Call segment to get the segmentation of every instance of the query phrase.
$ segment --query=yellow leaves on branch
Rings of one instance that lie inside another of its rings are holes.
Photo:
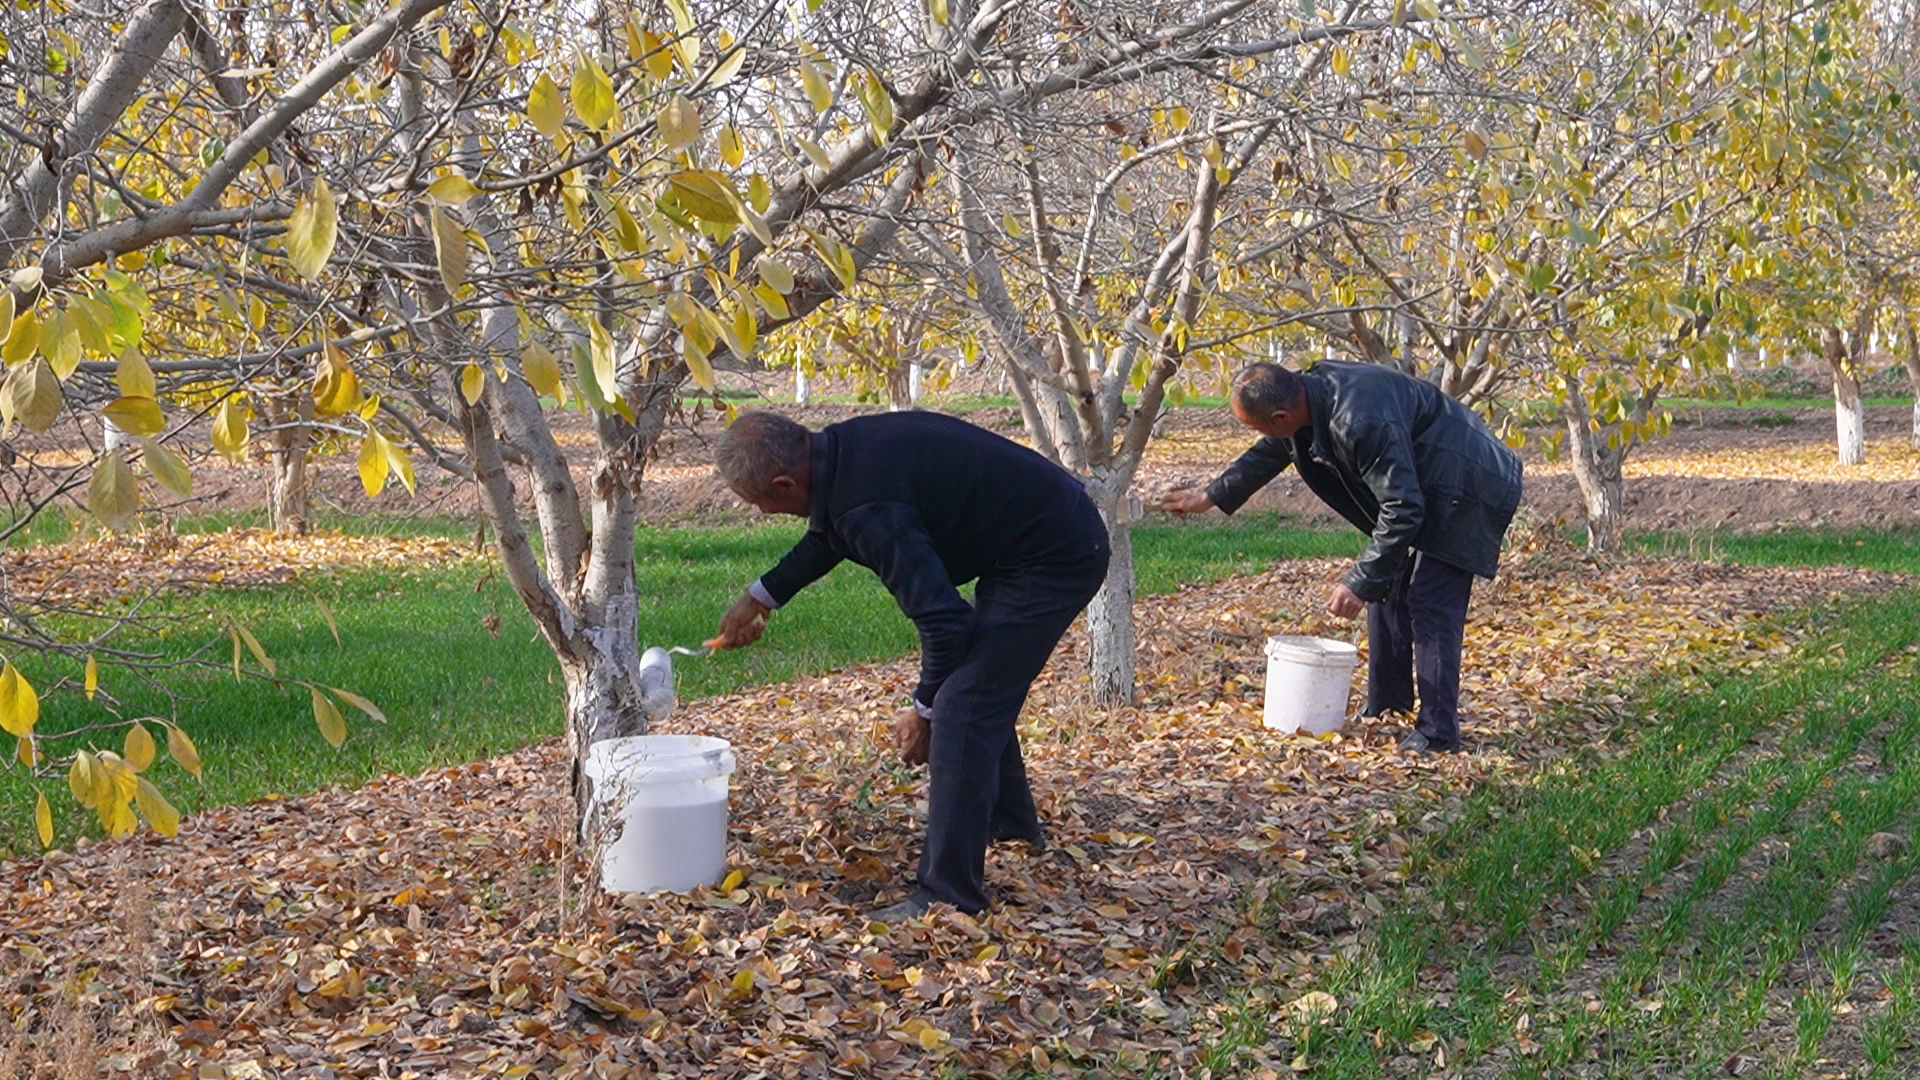
[[[298,201],[288,221],[285,242],[289,260],[296,272],[309,280],[317,279],[329,259],[337,238],[337,209],[334,198],[324,179],[316,178],[313,188]]]
[[[347,734],[345,719],[338,707],[317,685],[309,684],[312,700],[312,707],[316,723],[323,737],[337,750],[343,745]]]
[[[521,362],[523,376],[536,393],[564,398],[562,375],[557,360],[545,346],[536,341],[527,344],[522,353]]]
[[[389,475],[397,475],[410,494],[416,491],[415,473],[405,451],[376,430],[369,430],[367,437],[363,442],[356,462],[363,489],[370,498],[378,496],[384,488]]]
[[[137,825],[136,811],[156,832],[169,837],[177,834],[181,816],[153,783],[141,774],[152,763],[151,739],[149,735],[146,761],[142,762],[110,751],[78,751],[69,769],[67,778],[69,790],[79,804],[94,811],[104,831],[114,838],[130,835]],[[42,839],[45,844],[52,844],[50,813]],[[130,744],[135,730],[145,731],[137,721],[129,731]]]
[[[57,419],[64,404],[63,391],[59,380],[46,360],[35,356],[30,362],[14,366],[8,371],[4,385],[0,387],[0,438],[10,432],[13,421],[18,420],[28,431],[41,432],[50,428]]]
[[[660,135],[669,148],[676,151],[686,149],[696,143],[701,133],[701,120],[697,105],[682,94],[675,93],[657,116],[656,123]]]
[[[556,138],[563,129],[565,120],[565,107],[559,88],[549,75],[543,71],[536,79],[528,94],[527,113],[530,121],[538,132],[549,138]]]

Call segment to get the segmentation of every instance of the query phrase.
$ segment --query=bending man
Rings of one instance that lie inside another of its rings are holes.
[[[896,736],[908,764],[930,763],[927,829],[914,892],[873,916],[888,922],[916,916],[937,900],[974,914],[988,905],[983,866],[990,841],[1017,838],[1044,847],[1015,726],[1027,693],[1058,641],[1104,580],[1109,551],[1104,526],[1078,480],[1032,451],[956,418],[919,412],[864,416],[833,425],[816,434],[777,414],[747,411],[738,417],[717,443],[717,468],[730,489],[761,511],[807,517],[808,532],[723,616],[719,638],[725,648],[757,641],[768,615],[845,559],[873,569],[920,632],[920,680],[896,724]],[[972,605],[959,595],[957,586],[978,580]]]
[[[1217,507],[1230,514],[1291,464],[1316,495],[1371,538],[1356,563],[1327,601],[1327,612],[1344,619],[1368,612],[1368,693],[1363,715],[1414,711],[1417,672],[1418,715],[1401,747],[1418,752],[1447,752],[1459,749],[1458,690],[1464,625],[1474,576],[1494,576],[1502,539],[1520,500],[1522,463],[1468,408],[1425,381],[1375,364],[1324,361],[1301,373],[1263,362],[1249,365],[1234,378],[1230,407],[1238,421],[1264,436],[1205,489],[1167,491],[1156,503],[1179,515]]]

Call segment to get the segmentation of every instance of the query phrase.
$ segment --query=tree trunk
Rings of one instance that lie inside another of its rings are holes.
[[[646,734],[649,720],[643,707],[639,678],[641,650],[638,639],[636,593],[630,589],[610,600],[600,624],[580,627],[578,634],[584,648],[559,653],[565,699],[564,708],[572,765],[572,783],[578,826],[583,840],[592,840],[598,823],[591,818],[594,803],[592,783],[583,768],[592,745],[603,740]]]
[[[885,372],[884,379],[890,411],[906,411],[913,407],[907,372],[907,365],[896,365]]]
[[[1836,433],[1839,463],[1843,465],[1861,465],[1864,460],[1864,414],[1857,368],[1850,353],[1847,337],[1839,327],[1827,327],[1824,354],[1832,372],[1836,419]]]
[[[1136,585],[1130,534],[1131,524],[1129,484],[1103,467],[1088,484],[1088,491],[1106,524],[1111,554],[1105,581],[1087,608],[1093,700],[1101,708],[1133,704],[1135,687],[1135,633],[1133,605]]]
[[[1906,350],[1904,362],[1915,397],[1912,416],[1911,441],[1914,446],[1920,447],[1920,331],[1911,319],[1907,319],[1905,327],[1906,335]]]
[[[297,391],[290,400],[270,398],[267,405],[270,420],[271,522],[275,531],[283,535],[303,535],[307,532],[311,510],[311,488],[307,469],[312,433],[307,425],[312,419],[313,400],[309,394]]]
[[[1590,552],[1610,555],[1621,547],[1624,515],[1623,448],[1609,443],[1602,433],[1593,430],[1587,405],[1577,384],[1569,380],[1568,399],[1563,414],[1569,437],[1570,465],[1586,509]]]
[[[810,400],[810,381],[804,368],[796,365],[794,372],[794,400],[796,405],[807,405]]]

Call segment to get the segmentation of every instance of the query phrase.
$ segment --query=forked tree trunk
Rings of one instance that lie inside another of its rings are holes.
[[[1577,385],[1570,385],[1567,402],[1563,414],[1569,437],[1570,465],[1585,506],[1589,536],[1588,547],[1591,552],[1605,554],[1617,552],[1621,546],[1624,516],[1623,446],[1611,445],[1604,433],[1593,431],[1589,409]]]
[[[1128,483],[1097,478],[1087,486],[1106,526],[1111,553],[1105,581],[1086,609],[1093,699],[1096,706],[1109,707],[1133,704],[1135,684],[1135,632],[1133,608],[1136,584],[1131,537],[1131,516]]]
[[[1824,354],[1832,373],[1836,420],[1836,435],[1839,464],[1847,466],[1864,463],[1864,414],[1857,367],[1851,354],[1847,337],[1839,327],[1827,327],[1824,339]]]

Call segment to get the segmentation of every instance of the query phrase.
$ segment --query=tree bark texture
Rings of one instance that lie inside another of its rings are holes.
[[[1097,705],[1115,706],[1133,703],[1136,679],[1134,606],[1136,582],[1131,536],[1131,501],[1129,497],[1131,469],[1090,482],[1088,488],[1105,523],[1110,547],[1110,558],[1106,578],[1086,610],[1093,698]]]
[[[1913,408],[1910,438],[1913,446],[1920,447],[1920,331],[1910,318],[1905,322],[1906,348],[1904,363],[1915,398]]]
[[[281,535],[304,535],[308,530],[311,513],[311,487],[308,469],[312,437],[308,424],[313,419],[313,398],[303,388],[288,398],[272,398],[265,403],[270,428],[269,461],[271,468],[271,525]]]
[[[1830,326],[1825,330],[1823,351],[1832,373],[1836,423],[1836,438],[1839,464],[1848,466],[1863,464],[1865,440],[1863,403],[1853,349],[1864,348],[1860,334],[1854,334],[1851,348],[1846,334],[1838,327]]]
[[[1588,406],[1576,383],[1570,381],[1568,397],[1563,415],[1568,433],[1570,465],[1586,510],[1589,535],[1588,549],[1595,554],[1611,554],[1620,550],[1625,510],[1622,466],[1625,455],[1624,447],[1611,444],[1602,432],[1594,430]]]

